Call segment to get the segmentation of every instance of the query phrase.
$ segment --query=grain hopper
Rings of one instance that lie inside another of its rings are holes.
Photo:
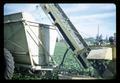
[[[42,24],[35,22],[35,21],[30,14],[26,13],[25,13],[19,12],[21,13],[17,13],[4,16],[4,55],[9,57],[7,58],[8,60],[7,64],[8,62],[12,68],[8,68],[8,70],[13,71],[14,69],[14,61],[15,61],[15,65],[20,66],[28,67],[37,70],[52,70],[52,68],[50,68],[50,63],[51,57],[49,56],[52,56],[54,52],[55,45],[57,34],[55,27],[49,25],[43,24]],[[12,58],[13,55],[14,59],[14,60],[13,62],[11,58]],[[12,55],[12,56],[10,56],[8,55]],[[12,76],[7,76],[10,77]]]

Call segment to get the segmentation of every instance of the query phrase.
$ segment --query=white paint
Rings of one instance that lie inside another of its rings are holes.
[[[26,36],[28,44],[29,52],[32,56],[32,58],[36,64],[39,64],[39,55],[38,57],[39,53],[39,46],[38,48],[39,43],[38,39],[39,33],[39,27],[38,24],[25,22],[25,24],[28,24],[26,25],[25,26]],[[25,20],[34,22],[34,17],[33,19],[31,15],[27,13],[23,13],[23,19],[25,19]],[[38,27],[30,26],[30,24],[37,26],[38,26]],[[31,35],[31,36],[30,37],[30,35]],[[36,42],[36,43],[35,44],[35,42]]]
[[[88,56],[87,55],[87,59],[99,59],[108,60],[112,60],[112,48],[109,48],[105,47],[101,49],[91,50]]]
[[[50,29],[50,50],[49,48],[50,55],[53,55],[54,53],[56,42],[56,41],[58,34],[56,30],[52,30],[55,29],[55,27],[50,26],[50,28],[54,28],[52,29]]]

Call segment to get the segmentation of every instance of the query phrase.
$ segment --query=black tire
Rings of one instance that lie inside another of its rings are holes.
[[[12,79],[14,71],[14,61],[12,55],[8,50],[4,48],[4,58],[5,64],[4,77],[6,79]]]

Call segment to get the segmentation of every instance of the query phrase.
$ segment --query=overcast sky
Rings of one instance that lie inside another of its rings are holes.
[[[98,28],[98,24],[99,26],[99,33],[103,35],[104,39],[107,35],[108,37],[114,35],[112,34],[116,32],[116,6],[113,4],[59,4],[60,6],[63,10],[74,25],[79,31],[82,36],[85,37],[95,37],[98,31],[97,32]],[[51,24],[51,23],[40,7],[36,8],[37,7],[35,6],[39,4],[15,4],[16,3],[12,4],[5,4],[4,7],[4,15],[20,12],[27,12],[33,15],[36,20],[37,21],[41,23],[47,24]]]

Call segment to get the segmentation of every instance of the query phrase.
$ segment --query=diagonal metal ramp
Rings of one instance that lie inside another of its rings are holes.
[[[72,50],[75,54],[80,63],[82,63],[82,64],[84,68],[88,68],[89,67],[89,63],[86,58],[88,52],[89,54],[90,50],[90,49],[82,37],[76,29],[69,19],[63,11],[58,4],[40,4],[41,7],[47,16],[52,18],[53,22],[57,27],[61,33],[68,44]]]

